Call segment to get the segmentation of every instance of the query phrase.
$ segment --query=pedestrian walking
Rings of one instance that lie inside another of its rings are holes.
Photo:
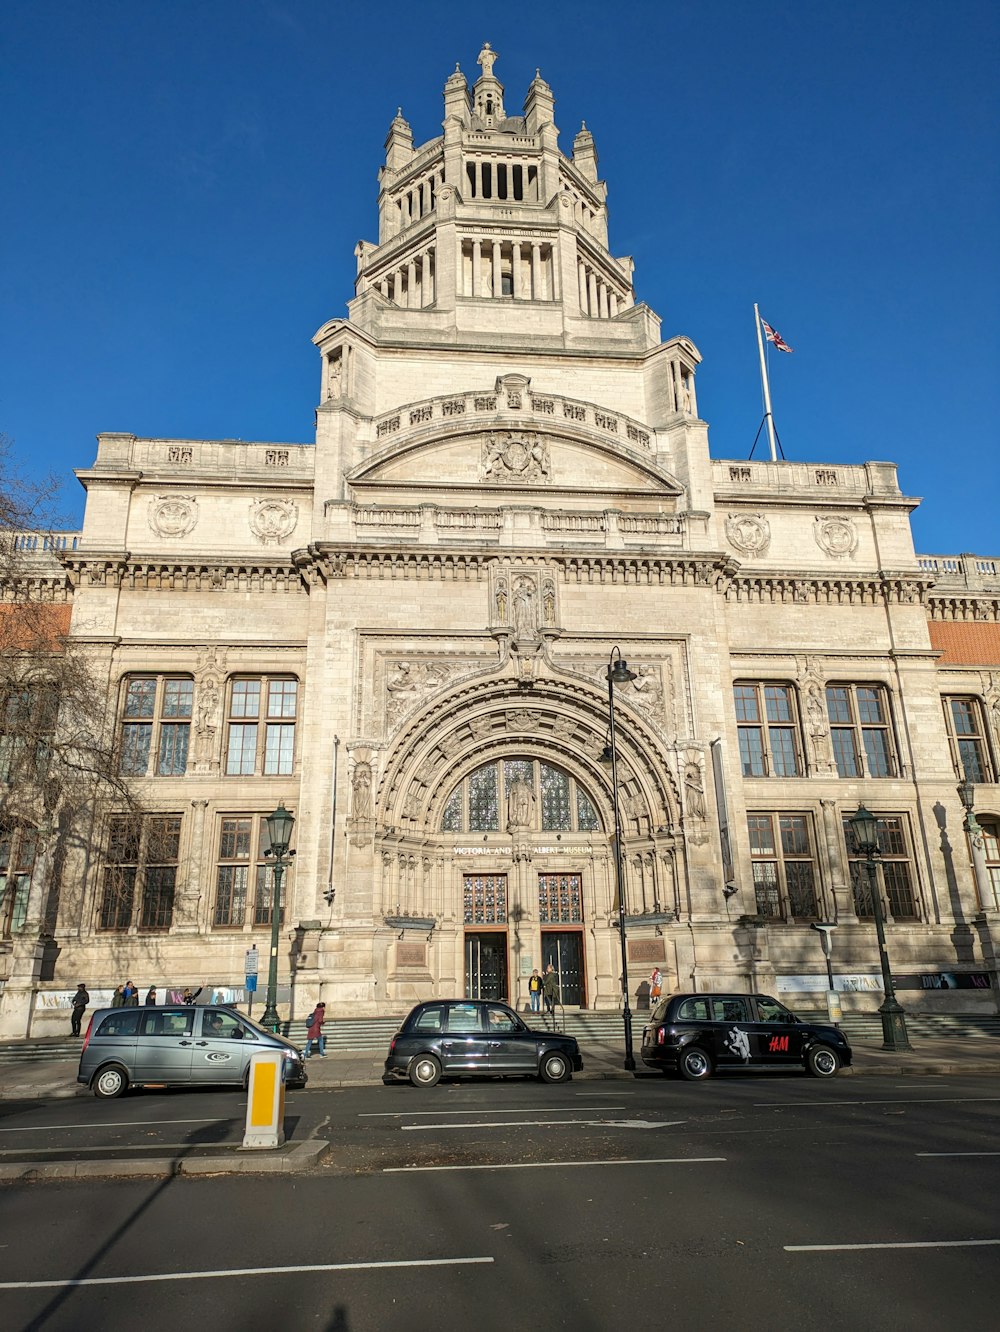
[[[650,991],[649,1002],[651,1010],[656,1007],[660,1000],[662,987],[662,974],[658,966],[654,966],[649,980]]]
[[[325,1051],[326,1039],[322,1029],[325,1018],[325,1002],[319,1002],[307,1019],[307,1038],[303,1057],[307,1058],[311,1056],[313,1043],[317,1045],[319,1055],[325,1058]]]
[[[132,981],[128,980],[124,988],[123,992],[125,999],[124,1006],[129,1007],[135,1007],[139,1006],[139,1002],[138,989]]]
[[[548,963],[543,980],[543,991],[546,1013],[554,1016],[555,1005],[559,995],[559,980],[552,963]]]
[[[118,1008],[125,1006],[124,986],[118,985],[115,989],[111,1002],[111,1007]]]
[[[543,986],[543,980],[537,968],[532,971],[528,984],[530,1006],[532,1013],[538,1013],[541,1009],[541,1001]]]
[[[72,1035],[78,1038],[81,1034],[81,1026],[83,1014],[90,1002],[90,996],[85,984],[81,982],[78,986],[77,990],[72,999],[71,1026]]]
[[[157,1003],[157,992],[155,987],[150,987],[145,998],[145,1006],[155,1006]]]

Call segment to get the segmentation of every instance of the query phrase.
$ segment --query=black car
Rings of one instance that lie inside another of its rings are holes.
[[[702,994],[676,994],[658,1003],[643,1032],[641,1058],[646,1065],[667,1072],[678,1072],[686,1079],[696,1081],[709,1077],[715,1069],[751,1071],[804,1067],[813,1077],[828,1078],[852,1063],[852,1051],[846,1038],[837,1027],[803,1022],[774,998],[764,995]]]
[[[535,1076],[551,1084],[565,1081],[584,1066],[576,1039],[565,1034],[530,1029],[512,1009],[500,1002],[452,999],[424,1002],[413,1008],[392,1040],[383,1075],[384,1084],[407,1078],[415,1087],[433,1087],[441,1077],[522,1075]]]

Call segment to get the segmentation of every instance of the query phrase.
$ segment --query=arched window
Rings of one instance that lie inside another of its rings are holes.
[[[519,824],[544,831],[601,831],[601,823],[596,810],[587,793],[568,773],[547,763],[530,759],[495,760],[475,770],[456,787],[445,806],[440,830],[451,833],[504,831],[514,813]]]

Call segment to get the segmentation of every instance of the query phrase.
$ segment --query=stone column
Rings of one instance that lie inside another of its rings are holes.
[[[501,245],[499,241],[494,240],[492,246],[492,294],[494,298],[499,298],[502,294],[501,265]]]
[[[589,312],[592,317],[599,317],[598,291],[596,274],[591,270],[588,275],[588,296]]]
[[[609,318],[615,318],[618,313],[618,300],[617,293],[612,290],[609,290],[608,298],[609,300]]]
[[[415,259],[411,259],[407,265],[407,308],[416,308],[418,304],[416,297],[416,266]]]
[[[536,301],[542,299],[541,242],[531,242],[531,298]]]
[[[433,253],[433,246],[425,252],[422,262],[422,304],[426,306],[432,304],[434,300],[434,289],[432,259]]]
[[[205,871],[203,856],[207,800],[191,800],[192,814],[185,877],[179,885],[175,900],[174,933],[198,933],[200,929],[199,905],[202,894],[201,887],[201,876]]]
[[[578,266],[579,289],[580,305],[581,313],[585,315],[589,313],[588,299],[587,275],[585,265],[581,262]]]
[[[834,916],[839,923],[852,924],[858,923],[853,894],[846,868],[846,862],[843,850],[843,832],[836,801],[831,799],[821,799],[824,836],[827,854],[828,878],[833,896]]]
[[[472,244],[472,296],[477,297],[482,296],[481,277],[482,258],[481,243],[479,238],[474,238]]]
[[[607,319],[609,315],[608,289],[606,284],[602,281],[599,285],[599,304],[600,314],[602,318]]]

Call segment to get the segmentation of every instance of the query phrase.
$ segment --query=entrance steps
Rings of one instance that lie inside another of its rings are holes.
[[[907,1031],[911,1038],[1000,1039],[1000,1016],[906,1012]],[[839,1024],[840,1028],[849,1039],[872,1041],[880,1040],[882,1036],[881,1016],[876,1012],[845,1014]],[[797,1007],[796,1014],[806,1021],[828,1024],[829,1018],[825,1010],[810,1011]]]

